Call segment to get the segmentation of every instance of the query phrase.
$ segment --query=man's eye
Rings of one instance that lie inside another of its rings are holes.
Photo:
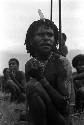
[[[55,34],[51,33],[47,32],[48,33],[41,33],[37,34],[41,37],[44,37],[46,35],[49,37],[51,37]]]
[[[15,65],[15,63],[11,63],[8,65]]]
[[[48,36],[51,37],[53,36],[53,33],[47,33]]]
[[[44,33],[39,33],[39,37],[40,35],[41,37],[45,35]]]

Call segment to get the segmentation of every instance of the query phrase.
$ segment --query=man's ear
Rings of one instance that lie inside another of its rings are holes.
[[[34,41],[33,38],[30,43],[30,46],[32,46]]]
[[[32,46],[32,42],[30,42],[30,46]]]

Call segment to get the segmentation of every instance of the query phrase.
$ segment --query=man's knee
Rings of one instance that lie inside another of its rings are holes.
[[[35,93],[29,97],[28,103],[30,108],[32,108],[32,109],[37,111],[46,112],[46,107],[43,99],[36,93]]]

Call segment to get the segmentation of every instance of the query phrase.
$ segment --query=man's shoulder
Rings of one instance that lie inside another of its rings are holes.
[[[18,70],[20,71],[17,71],[18,74],[24,74],[24,71]]]
[[[56,64],[56,69],[58,69],[58,74],[65,76],[69,76],[68,77],[72,75],[72,68],[70,63],[67,57],[65,57],[61,55],[59,55],[59,59],[58,57]]]
[[[72,69],[71,64],[68,58],[63,56],[60,56],[60,60],[62,64],[65,68],[69,68]]]
[[[65,57],[59,54],[55,54],[55,58],[56,58],[58,59],[56,60],[58,63],[58,65],[66,68],[67,67],[71,69],[72,69],[70,62],[67,57]],[[57,57],[58,57],[59,58],[57,58]]]
[[[17,71],[16,75],[19,77],[23,77],[21,78],[25,77],[25,72],[21,71]]]
[[[78,73],[76,71],[71,74],[74,76],[72,77],[77,76]]]
[[[65,57],[61,55],[60,54],[60,59],[63,63],[67,63],[70,64],[70,63],[67,57]]]
[[[60,61],[65,62],[69,62],[68,58],[64,56],[60,55],[62,54],[56,53],[54,53],[52,54],[54,58],[59,60]]]
[[[32,58],[30,59],[26,62],[25,67],[30,66],[30,65],[34,59],[35,58]]]

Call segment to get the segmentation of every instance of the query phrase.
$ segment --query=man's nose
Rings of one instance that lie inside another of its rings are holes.
[[[13,65],[14,64],[10,64],[11,68]]]
[[[15,66],[11,64],[10,67],[13,68]]]
[[[46,40],[50,39],[49,38],[49,37],[46,33],[44,36],[45,41]]]

